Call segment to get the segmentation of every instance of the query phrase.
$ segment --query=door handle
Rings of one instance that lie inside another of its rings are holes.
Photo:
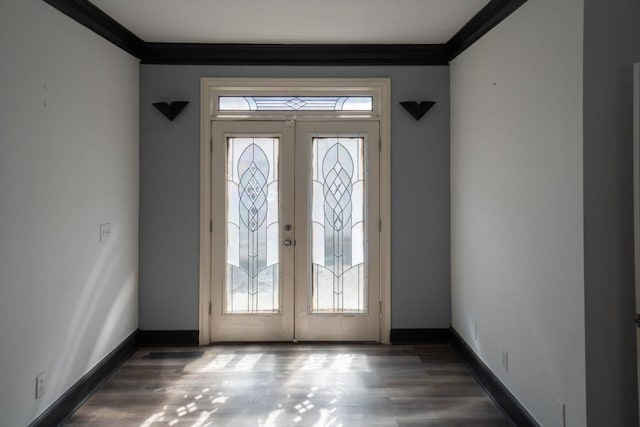
[[[289,247],[292,246],[292,240],[290,239],[285,239],[283,243],[283,244],[285,247]]]

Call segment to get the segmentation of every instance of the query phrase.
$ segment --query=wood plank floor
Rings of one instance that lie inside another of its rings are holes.
[[[68,426],[241,426],[390,426],[405,427],[428,426],[511,426],[448,345],[302,344],[261,344],[257,345],[218,345],[207,347],[175,348],[141,348],[68,420]]]

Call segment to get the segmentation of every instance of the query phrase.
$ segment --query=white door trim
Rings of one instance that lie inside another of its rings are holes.
[[[284,120],[304,117],[305,120],[336,120],[351,119],[380,121],[380,210],[381,222],[380,245],[380,342],[388,344],[391,326],[391,172],[390,158],[391,138],[390,78],[338,79],[293,79],[201,78],[201,87],[200,200],[200,268],[199,291],[199,345],[207,345],[211,343],[210,313],[211,309],[211,258],[212,254],[210,230],[212,218],[211,181],[212,176],[211,153],[211,121],[216,120],[238,120],[245,119],[262,120],[277,119]],[[274,94],[286,89],[290,93],[326,95],[338,93],[354,95],[361,94],[369,94],[374,97],[374,108],[372,112],[345,114],[341,112],[289,112],[281,113],[249,112],[241,115],[221,114],[218,110],[217,96],[221,93],[239,93],[243,91],[251,90]]]

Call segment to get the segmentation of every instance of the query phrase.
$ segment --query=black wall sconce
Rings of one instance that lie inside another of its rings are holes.
[[[412,101],[399,102],[417,121],[421,119],[431,108],[436,103],[431,101],[421,101],[420,103]]]
[[[189,102],[190,101],[174,101],[170,103],[164,102],[153,103],[152,105],[159,111],[168,119],[172,121],[179,115]]]

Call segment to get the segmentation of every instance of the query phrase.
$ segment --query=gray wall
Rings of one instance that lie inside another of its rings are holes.
[[[0,425],[17,427],[29,424],[138,327],[137,249],[138,233],[139,64],[137,60],[70,19],[41,0],[3,0],[0,6],[0,151]],[[36,375],[45,371],[45,395],[37,401],[34,396]],[[99,224],[111,222],[111,236],[108,242],[99,243]]]
[[[547,427],[564,427],[561,404],[566,405],[566,426],[584,427],[586,423],[583,253],[582,130],[582,68],[583,0],[530,0],[451,63],[451,90],[452,308],[452,324],[474,351],[541,425]],[[508,371],[502,362],[505,351],[509,354]]]
[[[141,130],[140,155],[140,328],[144,330],[181,330],[198,328],[199,194],[199,83],[201,77],[390,77],[392,81],[392,328],[445,328],[450,326],[449,151],[449,67],[271,67],[142,65],[140,79],[141,90],[140,103]],[[155,102],[187,99],[191,103],[174,122],[169,122],[150,105]],[[397,104],[406,100],[434,100],[438,102],[419,123]]]
[[[632,151],[632,89],[633,63],[640,61],[640,5],[637,1],[617,0],[607,1],[585,0],[584,64],[584,214],[586,335],[587,417],[589,426],[638,426],[637,393],[635,366],[634,287],[633,238]]]

